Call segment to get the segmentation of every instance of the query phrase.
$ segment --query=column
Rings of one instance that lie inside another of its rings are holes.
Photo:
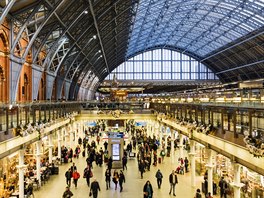
[[[194,140],[190,140],[190,151],[189,155],[190,157],[190,161],[191,177],[191,186],[194,187],[196,186],[196,180],[195,176],[196,178],[195,173],[196,173],[195,168],[195,154],[196,156],[195,149],[195,144]]]
[[[147,136],[149,137],[151,133],[150,130],[150,123],[151,122],[147,121]]]
[[[234,173],[234,180],[230,185],[233,187],[234,191],[234,198],[240,198],[240,188],[244,186],[244,184],[240,182],[240,171],[241,165],[237,163],[233,163]]]
[[[162,149],[162,139],[163,135],[162,130],[162,126],[163,125],[159,124],[159,130],[160,144]]]
[[[180,141],[179,146],[179,157],[181,158],[185,157],[183,155],[183,146],[184,148],[183,141],[183,135],[181,134],[179,134]]]
[[[68,130],[70,145],[69,143],[70,148],[73,148],[73,140],[74,136],[73,138],[74,134],[72,126],[72,124],[70,128],[69,126],[69,132]]]
[[[249,132],[248,130],[249,135],[252,135],[252,112],[250,109],[248,112],[248,120]]]
[[[52,135],[51,133],[48,137],[49,143],[48,148],[49,146],[49,164],[53,163],[52,162],[53,154],[52,156],[53,149],[52,151],[53,146],[52,141]]]
[[[57,158],[59,159],[59,164],[61,164],[61,150],[62,144],[61,146],[62,138],[62,130],[58,130],[57,132],[58,140],[58,154]]]
[[[174,147],[175,133],[173,129],[171,128],[170,127],[171,137],[171,161],[173,164],[175,159],[174,155],[175,155],[174,151]]]
[[[224,109],[221,109],[221,126],[222,134],[225,134],[224,125]]]
[[[234,134],[234,138],[238,138],[238,134],[237,133],[236,128],[237,120],[236,122],[237,118],[236,119],[237,114],[236,112],[237,112],[234,108],[233,115],[233,126]]]
[[[78,144],[78,134],[77,136],[78,130],[77,123],[73,123],[72,127],[73,126],[72,134],[73,132],[73,139],[74,137],[73,142],[74,143],[73,146]]]
[[[70,137],[69,139],[70,135],[70,130],[69,132],[67,128],[65,128],[64,131],[64,138],[63,143],[64,141],[64,147],[65,145],[68,149],[69,145],[70,147],[69,143],[70,139],[69,141]]]
[[[213,154],[212,156],[212,151],[211,149],[207,149],[208,158],[207,161],[206,167],[208,171],[208,192],[212,193],[210,194],[213,195],[213,165],[212,158]]]
[[[40,172],[41,166],[40,167],[41,157],[41,147],[42,143],[40,140],[36,142],[36,162],[37,178],[38,180],[41,187],[41,170]]]
[[[19,162],[19,166],[18,164],[17,168],[19,172],[19,198],[24,198],[24,169],[28,166],[24,164],[24,150],[19,150],[18,152]]]

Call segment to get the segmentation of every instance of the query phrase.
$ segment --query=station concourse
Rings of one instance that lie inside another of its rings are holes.
[[[91,182],[95,177],[102,188],[97,197],[144,197],[143,187],[148,179],[153,187],[153,197],[174,197],[173,192],[169,194],[170,189],[176,181],[175,176],[168,177],[174,171],[178,178],[176,186],[176,196],[183,198],[204,197],[253,198],[264,198],[264,31],[264,0],[73,0],[0,0],[0,198],[17,197],[62,197],[66,187],[65,173],[72,165],[71,159],[76,163],[80,176],[78,188],[70,187],[74,198],[89,197],[89,189],[83,176],[83,168],[93,165]],[[104,176],[107,166],[120,171],[126,158],[128,170],[123,170],[126,178],[123,192],[114,189],[106,190]],[[157,188],[155,173],[159,168],[164,176],[161,189]],[[145,186],[145,196],[151,194],[151,187]],[[73,169],[67,173],[69,177],[78,175]],[[144,176],[141,180],[140,170]],[[95,162],[103,165],[98,167]]]

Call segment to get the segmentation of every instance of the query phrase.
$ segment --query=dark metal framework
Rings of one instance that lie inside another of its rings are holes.
[[[34,65],[42,71],[46,71],[49,76],[50,85],[48,89],[49,96],[56,81],[60,83],[57,87],[59,94],[62,90],[63,83],[68,82],[70,86],[69,90],[77,90],[72,92],[70,97],[75,98],[79,89],[97,85],[115,68],[129,58],[135,55],[151,49],[163,48],[176,50],[189,55],[209,67],[213,72],[217,74],[222,82],[228,82],[260,78],[264,78],[264,71],[263,58],[264,50],[263,46],[264,4],[263,0],[193,0],[187,1],[183,0],[70,0],[12,0],[8,1],[0,1],[1,11],[0,23],[7,17],[12,19],[12,36],[10,45],[11,57],[20,58],[22,65],[30,54]],[[25,37],[29,42],[25,49],[21,48],[19,41]],[[93,82],[86,83],[86,78],[93,76]],[[46,50],[46,56],[42,59],[40,54]],[[41,76],[37,76],[39,81]],[[72,93],[76,93],[74,97]]]

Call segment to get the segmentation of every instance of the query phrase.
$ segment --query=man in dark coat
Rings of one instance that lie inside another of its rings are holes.
[[[97,182],[95,178],[94,179],[94,180],[91,184],[90,193],[92,193],[93,197],[93,198],[97,198],[98,196],[98,191],[100,191],[100,187],[98,182]]]
[[[122,170],[120,170],[119,179],[120,192],[122,192],[123,188],[123,183],[125,183],[125,177]]]
[[[65,174],[66,180],[67,187],[68,185],[70,188],[71,184],[72,173],[71,169],[68,169],[68,172],[67,170]]]
[[[170,194],[171,194],[172,189],[173,191],[173,196],[176,196],[175,191],[175,187],[178,182],[177,176],[174,170],[173,170],[169,177],[170,189],[169,195]]]
[[[145,167],[145,165],[142,159],[139,163],[139,170],[141,174],[141,179],[143,179],[143,175]]]

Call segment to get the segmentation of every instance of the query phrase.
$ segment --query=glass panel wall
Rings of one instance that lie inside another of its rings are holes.
[[[135,80],[133,79],[141,80],[145,79],[146,80],[209,80],[218,80],[218,77],[209,69],[206,66],[187,55],[175,51],[164,49],[155,49],[157,50],[148,51],[131,58],[113,70],[111,74],[106,77],[106,80],[113,80],[113,74],[115,73],[118,79],[123,80]]]

